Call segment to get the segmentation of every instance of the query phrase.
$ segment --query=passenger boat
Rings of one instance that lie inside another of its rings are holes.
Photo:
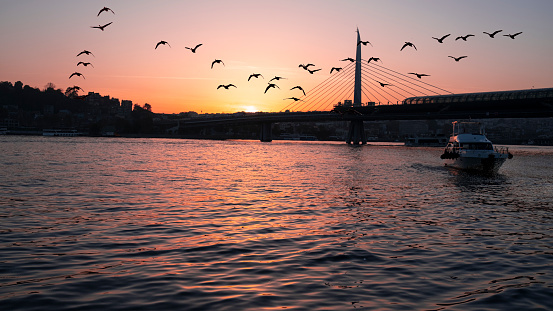
[[[43,136],[54,136],[69,137],[80,136],[83,134],[74,129],[43,129]]]
[[[506,160],[514,157],[509,151],[507,147],[494,147],[490,140],[488,140],[480,122],[465,122],[455,121],[453,124],[453,132],[446,147],[441,157],[444,161],[445,166],[466,170],[495,174]]]

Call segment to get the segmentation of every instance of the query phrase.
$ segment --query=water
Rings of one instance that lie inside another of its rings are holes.
[[[349,146],[343,143],[174,140],[158,139],[61,138],[1,136],[0,141],[0,309],[5,310],[450,310],[553,310],[553,231],[553,147],[511,147],[515,157],[504,165],[497,176],[481,176],[452,171],[442,166],[439,148],[411,148],[395,145]]]

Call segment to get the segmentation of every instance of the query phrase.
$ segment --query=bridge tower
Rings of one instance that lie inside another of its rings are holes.
[[[362,106],[361,71],[361,51],[360,36],[358,28],[357,33],[356,57],[354,89],[354,94],[353,107],[358,107]],[[349,144],[366,144],[367,141],[364,126],[363,120],[351,120],[350,123],[346,142]]]

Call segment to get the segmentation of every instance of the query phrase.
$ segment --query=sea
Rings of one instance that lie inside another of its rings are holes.
[[[506,162],[496,175],[481,175],[445,168],[439,158],[443,148],[407,147],[397,143],[372,143],[357,147],[340,142],[197,140],[175,139],[14,136],[0,136],[0,310],[436,310],[553,310],[553,146],[508,146],[514,157]]]

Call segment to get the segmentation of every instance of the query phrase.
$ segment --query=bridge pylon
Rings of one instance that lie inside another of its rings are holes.
[[[362,106],[362,96],[361,81],[362,77],[361,72],[361,51],[360,36],[358,28],[357,31],[357,41],[356,50],[354,91],[354,95],[353,106],[358,107]],[[367,140],[364,128],[363,120],[352,120],[350,122],[348,134],[346,141],[349,144],[366,144]]]

